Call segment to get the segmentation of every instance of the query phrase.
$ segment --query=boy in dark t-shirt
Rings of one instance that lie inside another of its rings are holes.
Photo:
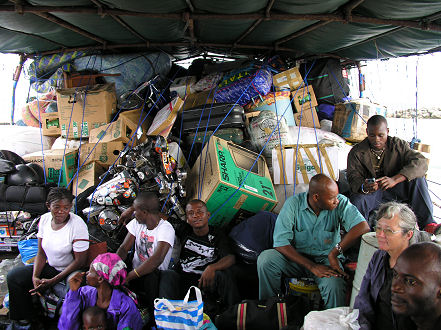
[[[224,304],[231,305],[237,303],[240,299],[234,279],[230,272],[230,268],[235,262],[235,257],[233,253],[229,239],[220,228],[207,225],[210,214],[207,209],[205,203],[199,200],[191,200],[186,207],[186,213],[187,223],[183,223],[178,226],[175,231],[181,245],[179,262],[174,269],[161,273],[160,296],[170,299],[182,299],[191,285],[197,286],[205,292],[217,292]]]

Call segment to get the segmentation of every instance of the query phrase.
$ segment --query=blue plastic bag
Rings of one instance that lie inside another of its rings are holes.
[[[26,265],[32,265],[37,254],[38,250],[38,239],[29,239],[27,240],[23,240],[18,242],[18,248],[21,256],[22,262]]]
[[[260,69],[250,66],[250,67],[232,71],[224,75],[223,79],[219,83],[217,91],[214,97],[217,103],[236,103],[242,106],[248,103],[255,97],[259,95],[263,96],[270,92],[272,84],[272,74],[267,69]]]

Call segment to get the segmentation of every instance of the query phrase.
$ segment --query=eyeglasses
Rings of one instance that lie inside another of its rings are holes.
[[[376,233],[378,234],[382,232],[386,235],[384,236],[390,236],[394,234],[396,234],[402,232],[402,230],[399,230],[395,231],[389,228],[384,228],[380,226],[377,226],[374,228]]]

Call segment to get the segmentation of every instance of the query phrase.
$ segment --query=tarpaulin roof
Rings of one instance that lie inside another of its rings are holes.
[[[441,1],[436,0],[239,0],[48,0],[10,1],[0,0],[0,52],[24,53],[34,55],[53,53],[61,51],[92,48],[112,52],[129,52],[161,49],[177,56],[213,50],[227,54],[266,54],[272,51],[286,53],[296,58],[320,55],[328,55],[357,60],[393,57],[441,50]]]

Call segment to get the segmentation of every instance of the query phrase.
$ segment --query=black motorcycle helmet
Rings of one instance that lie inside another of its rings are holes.
[[[27,166],[33,169],[34,169],[37,174],[38,178],[38,183],[44,183],[44,172],[43,168],[39,165],[35,163],[28,163]]]
[[[23,159],[22,157],[21,157],[17,154],[11,151],[7,150],[0,150],[0,159],[3,159],[8,160],[12,162],[16,165],[20,164],[24,164],[26,163]]]
[[[3,175],[15,172],[16,171],[15,164],[11,161],[3,159],[0,159],[0,175]]]

